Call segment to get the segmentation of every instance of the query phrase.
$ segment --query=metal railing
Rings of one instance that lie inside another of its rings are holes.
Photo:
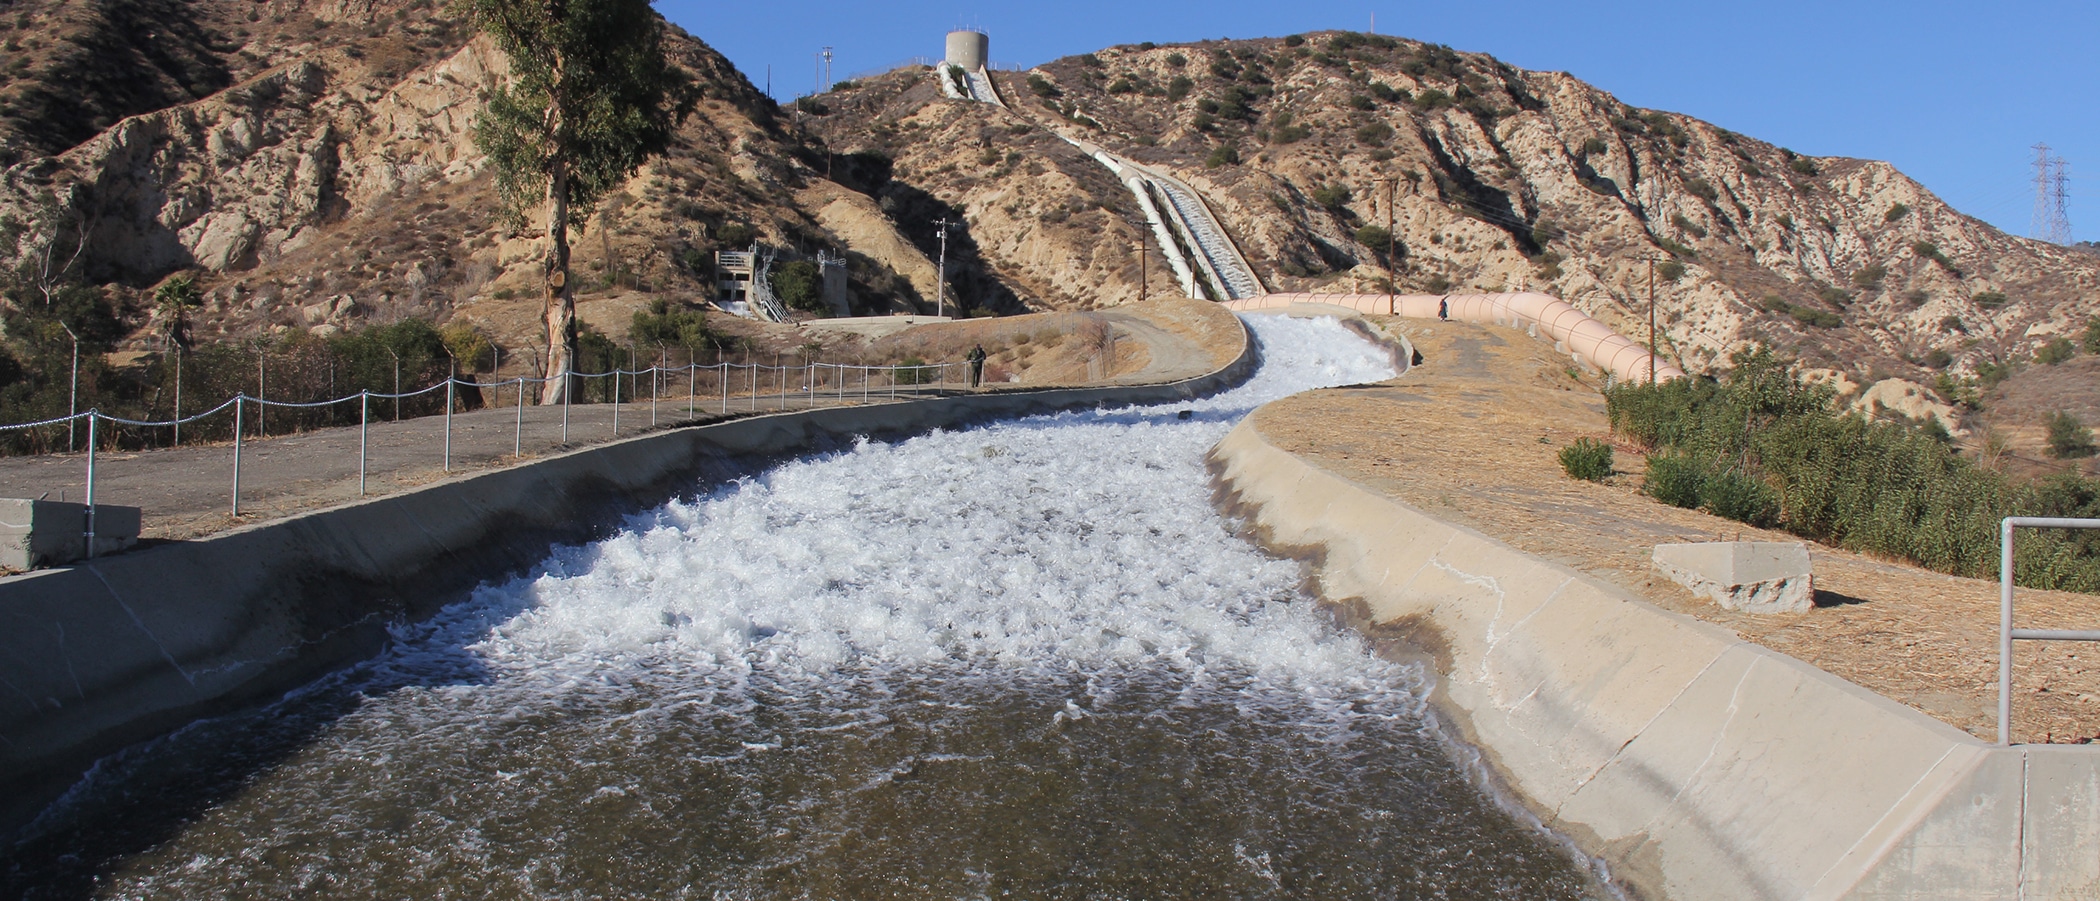
[[[2027,517],[2007,517],[2001,523],[2000,628],[1999,698],[1998,703],[1998,745],[2011,745],[2012,653],[2014,640],[2077,641],[2100,641],[2100,630],[2016,629],[2013,624],[2014,594],[2014,531],[2018,527],[2039,528],[2100,529],[2100,519]]]
[[[666,388],[684,376],[686,418],[693,419],[703,411],[712,414],[760,413],[762,404],[772,410],[813,409],[820,405],[885,402],[943,394],[953,387],[970,386],[968,363],[857,365],[811,362],[795,365],[721,362],[712,365],[654,366],[644,369],[571,374],[576,381],[614,378],[611,403],[613,439],[619,437],[622,405],[642,403],[641,379],[648,377],[649,426],[655,427]],[[248,404],[256,406],[258,432],[262,411],[270,407],[309,409],[354,402],[359,405],[358,497],[367,496],[371,400],[402,400],[442,390],[446,392],[442,462],[445,472],[453,470],[452,421],[460,388],[493,390],[514,389],[517,396],[513,456],[522,458],[527,385],[544,385],[554,378],[521,376],[489,383],[451,377],[422,389],[395,393],[361,390],[357,394],[311,402],[280,401],[248,396],[244,391],[206,411],[169,420],[135,420],[102,413],[99,409],[28,423],[0,424],[0,432],[86,423],[88,439],[85,457],[84,532],[86,556],[94,557],[97,453],[102,440],[98,425],[104,422],[142,428],[170,428],[179,447],[180,427],[232,410],[232,466],[229,507],[232,517],[241,515],[242,461]],[[575,390],[563,392],[560,446],[570,445],[570,411]],[[706,399],[715,402],[713,411],[701,400],[700,383],[703,373],[713,379]],[[625,379],[633,386],[623,403],[620,380]]]

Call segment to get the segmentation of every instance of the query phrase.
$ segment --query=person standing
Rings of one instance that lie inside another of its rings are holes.
[[[981,387],[984,365],[987,355],[980,344],[975,346],[965,355],[969,373],[969,385],[972,389]]]
[[[1438,316],[1440,321],[1448,321],[1448,299],[1440,299],[1439,306],[1439,312]]]

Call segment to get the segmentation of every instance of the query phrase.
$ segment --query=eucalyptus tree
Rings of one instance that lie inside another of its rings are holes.
[[[675,128],[692,109],[695,97],[690,77],[667,59],[663,46],[664,24],[646,0],[456,0],[457,7],[510,58],[509,82],[493,91],[474,128],[475,144],[490,158],[502,212],[514,227],[522,227],[530,213],[544,206],[548,245],[544,261],[544,317],[548,347],[543,403],[559,403],[571,388],[577,336],[569,241],[572,223],[579,232],[597,203],[668,146]]]

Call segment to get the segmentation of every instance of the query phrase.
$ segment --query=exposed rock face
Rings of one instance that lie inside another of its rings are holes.
[[[1726,366],[1733,350],[1760,340],[1870,382],[1896,373],[1929,383],[1926,360],[1945,350],[1956,374],[2030,353],[2037,342],[2075,330],[2100,307],[2100,258],[2007,235],[1956,212],[1885,162],[1807,157],[1676,114],[1634,109],[1567,74],[1519,70],[1485,56],[1390,38],[1328,33],[1300,38],[1114,48],[996,77],[1013,110],[944,99],[923,69],[893,73],[836,100],[816,127],[837,147],[885,152],[939,199],[969,209],[971,232],[1000,274],[1033,286],[1053,305],[1091,281],[1091,298],[1107,302],[1133,293],[1137,267],[1084,265],[1136,241],[1138,213],[1126,195],[1072,173],[1068,185],[1043,178],[1044,165],[1006,164],[1006,149],[1064,169],[1058,153],[1039,149],[1020,123],[1071,133],[1178,176],[1205,193],[1270,290],[1370,290],[1390,275],[1406,290],[1543,290],[1558,294],[1628,334],[1645,332],[1649,260],[1663,261],[1654,280],[1665,349],[1694,371]],[[1043,214],[1073,207],[1106,211],[1109,222],[1060,234]],[[1403,251],[1395,266],[1358,229],[1385,225],[1389,213]]]

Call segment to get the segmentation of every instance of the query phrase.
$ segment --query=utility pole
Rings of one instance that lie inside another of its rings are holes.
[[[1141,288],[1140,301],[1143,302],[1149,299],[1149,278],[1148,273],[1149,231],[1141,231],[1141,239],[1139,243],[1139,256],[1141,275]]]
[[[1386,190],[1386,229],[1388,240],[1387,266],[1388,272],[1388,316],[1397,315],[1395,292],[1398,272],[1398,264],[1396,254],[1396,238],[1394,231],[1395,180],[1389,177],[1384,179]],[[1373,20],[1375,34],[1375,12]]]
[[[948,230],[951,223],[944,217],[935,223],[939,228],[940,251],[937,272],[937,316],[945,316],[945,264]]]
[[[833,83],[831,77],[833,55],[833,47],[825,46],[822,51],[823,70],[822,83],[824,92],[829,92]]]
[[[1648,295],[1648,348],[1650,355],[1649,366],[1650,386],[1656,383],[1656,305],[1654,289],[1654,257],[1647,259],[1648,265],[1647,283]]]

